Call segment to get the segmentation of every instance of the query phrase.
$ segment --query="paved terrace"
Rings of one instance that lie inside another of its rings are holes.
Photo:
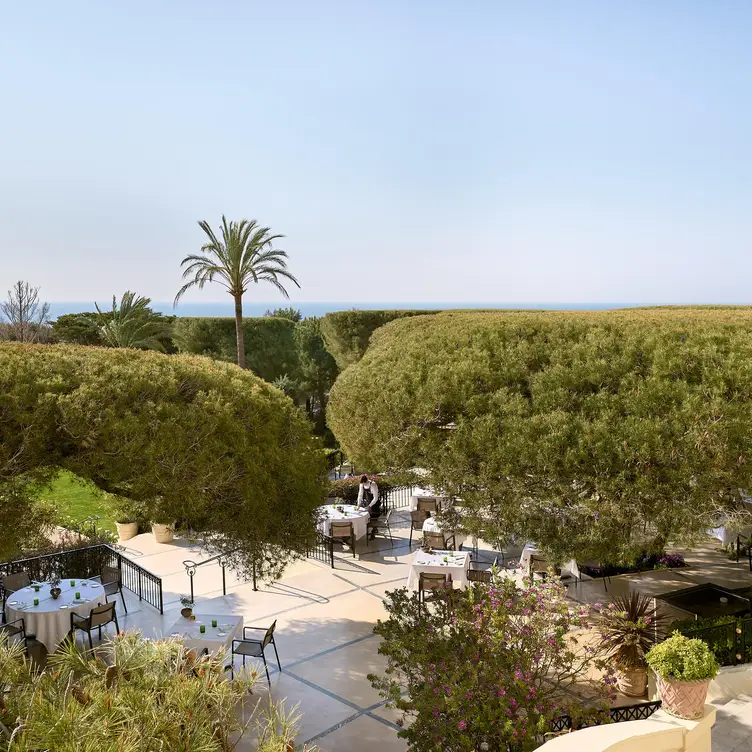
[[[222,595],[221,568],[214,562],[198,568],[195,576],[196,614],[242,614],[246,625],[267,626],[277,620],[276,638],[283,671],[279,673],[270,648],[271,695],[274,700],[285,699],[288,710],[298,703],[302,714],[297,743],[316,743],[322,751],[402,752],[407,745],[397,737],[396,712],[388,709],[366,678],[368,673],[381,671],[385,662],[377,652],[379,639],[372,632],[375,622],[386,615],[383,603],[385,592],[405,584],[414,547],[408,548],[409,516],[405,509],[393,514],[394,549],[382,536],[366,547],[365,541],[358,541],[356,560],[335,545],[336,569],[308,560],[294,564],[280,581],[254,592],[250,583],[241,581],[227,569],[227,596]],[[189,558],[199,563],[210,556],[188,540],[178,539],[172,544],[156,544],[149,533],[125,543],[128,557],[163,578],[165,616],[127,594],[129,614],[120,620],[122,628],[137,627],[148,637],[163,637],[180,615],[179,596],[189,594],[189,580],[182,562]],[[710,542],[694,551],[684,553],[690,566],[683,570],[663,570],[613,578],[608,587],[608,596],[634,589],[655,594],[710,581],[728,587],[752,586],[752,576],[746,563],[734,564],[716,551],[717,543]],[[723,728],[723,751],[729,749],[728,733],[742,745],[752,734],[745,714],[736,713]],[[586,581],[577,587],[569,586],[570,597],[581,602],[603,601],[607,596],[602,581]],[[519,557],[520,550],[505,552],[507,560]],[[258,686],[262,698],[267,692],[265,681]],[[495,554],[481,551],[490,562]],[[632,699],[620,698],[620,704],[633,703]]]

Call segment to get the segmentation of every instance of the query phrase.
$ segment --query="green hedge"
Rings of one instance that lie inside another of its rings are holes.
[[[295,337],[295,322],[279,317],[243,318],[246,357],[248,366],[255,374],[270,382],[286,374],[293,378],[297,370],[298,358]],[[230,362],[236,362],[236,332],[235,319],[228,317],[178,317],[173,326],[173,339],[180,352],[207,356]]]
[[[670,633],[676,631],[690,638],[701,638],[710,648],[721,665],[726,666],[752,662],[752,617],[749,613],[742,616],[727,616],[680,620],[672,623],[669,629]]]
[[[321,327],[327,348],[334,358],[340,370],[358,361],[363,355],[368,347],[371,336],[375,330],[396,319],[437,313],[430,310],[352,310],[328,313],[323,317]]]
[[[360,480],[360,473],[355,476],[347,479],[330,480],[328,497],[342,499],[345,503],[355,503],[358,497]],[[378,476],[375,479],[379,488],[380,495],[387,494],[394,488],[403,485],[400,479],[393,479],[383,476]]]

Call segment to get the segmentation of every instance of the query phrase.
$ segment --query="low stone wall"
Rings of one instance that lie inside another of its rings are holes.
[[[678,719],[661,710],[653,714],[649,719],[604,725],[573,732],[553,739],[538,749],[547,752],[626,752],[711,752],[711,730],[715,721],[716,709],[710,705],[706,705],[703,718],[693,721]]]

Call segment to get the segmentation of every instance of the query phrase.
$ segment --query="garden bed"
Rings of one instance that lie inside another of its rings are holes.
[[[592,578],[610,577],[625,574],[663,569],[672,569],[686,567],[684,557],[680,554],[652,554],[642,553],[632,565],[609,564],[595,565],[579,565],[580,572]]]

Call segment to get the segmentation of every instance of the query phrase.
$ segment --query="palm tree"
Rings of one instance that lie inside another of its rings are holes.
[[[169,323],[163,319],[160,313],[155,313],[149,306],[151,300],[127,291],[123,294],[119,307],[114,294],[112,301],[112,311],[104,312],[95,304],[96,309],[103,322],[99,327],[99,334],[104,345],[112,347],[125,347],[165,351],[161,339],[168,335],[171,328]]]
[[[207,282],[218,281],[234,299],[236,327],[237,362],[242,369],[246,367],[242,321],[242,297],[251,283],[266,281],[274,285],[286,298],[290,298],[279,278],[290,280],[300,288],[298,281],[287,269],[287,252],[273,248],[273,242],[285,236],[271,233],[269,227],[260,227],[256,221],[243,219],[239,222],[228,222],[223,214],[220,240],[205,220],[198,223],[208,238],[208,242],[202,246],[201,251],[204,255],[188,255],[180,264],[185,267],[182,279],[192,278],[180,290],[175,298],[174,305],[187,290],[195,285],[202,289]]]

